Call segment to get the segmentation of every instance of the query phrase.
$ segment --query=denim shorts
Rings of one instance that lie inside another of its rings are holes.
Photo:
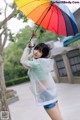
[[[50,104],[46,105],[44,105],[44,109],[48,110],[55,107],[58,101],[58,100]]]

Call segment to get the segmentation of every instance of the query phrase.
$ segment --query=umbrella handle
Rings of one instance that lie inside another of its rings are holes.
[[[34,36],[33,34],[29,40],[31,43],[31,41]],[[33,46],[29,46],[29,48],[31,48],[35,47],[35,43]]]

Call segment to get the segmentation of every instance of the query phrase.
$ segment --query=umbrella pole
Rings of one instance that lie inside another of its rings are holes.
[[[45,15],[42,19],[40,23],[36,29],[35,32],[37,31],[44,19],[51,8],[52,6],[52,1],[51,4],[47,11]],[[33,34],[30,39],[30,42],[34,36],[34,34]]]

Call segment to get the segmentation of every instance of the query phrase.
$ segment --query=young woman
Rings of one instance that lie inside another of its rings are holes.
[[[53,64],[53,60],[47,57],[49,53],[49,48],[46,44],[42,43],[39,44],[34,47],[33,54],[33,58],[31,61],[30,58],[29,54],[30,48],[31,43],[29,42],[26,47],[21,58],[21,62],[26,69],[28,69],[28,74],[31,81],[31,87],[32,91],[34,94],[36,101],[38,105],[42,105],[48,114],[51,118],[53,120],[62,120],[62,117],[58,106],[58,102],[56,90],[56,86],[53,79],[51,75],[51,71]]]

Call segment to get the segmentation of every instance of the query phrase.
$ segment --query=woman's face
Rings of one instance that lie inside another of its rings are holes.
[[[33,53],[33,57],[36,58],[40,58],[42,55],[42,51],[34,49]]]

